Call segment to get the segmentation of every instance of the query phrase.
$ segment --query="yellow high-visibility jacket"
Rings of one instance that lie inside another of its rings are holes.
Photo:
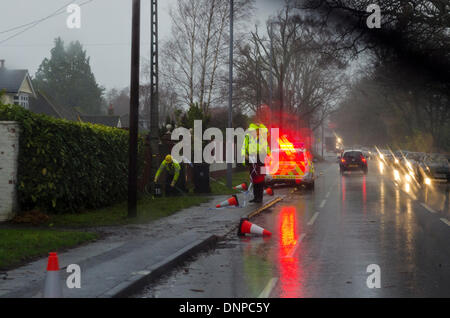
[[[250,157],[254,157],[256,159],[260,152],[260,145],[262,149],[261,151],[265,151],[265,155],[270,155],[271,151],[268,142],[268,131],[265,125],[261,124],[259,125],[251,123],[249,129],[248,128],[249,133],[245,137],[243,145],[241,151],[242,156],[245,158],[246,155]],[[260,128],[260,133],[265,131],[267,138],[262,138],[262,136],[257,137],[256,135],[250,132],[258,130]]]
[[[170,163],[165,160],[162,162],[157,172],[156,173],[155,178],[158,178],[162,171],[165,169],[169,174],[174,175],[173,183],[174,182],[176,183],[179,177],[181,168],[180,164],[174,159],[172,159],[172,163]]]

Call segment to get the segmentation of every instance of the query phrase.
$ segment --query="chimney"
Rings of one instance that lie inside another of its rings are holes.
[[[108,109],[108,115],[112,116],[113,114],[114,116],[114,109],[112,104],[111,103]]]
[[[5,66],[5,60],[4,59],[0,59],[0,68],[4,68]]]

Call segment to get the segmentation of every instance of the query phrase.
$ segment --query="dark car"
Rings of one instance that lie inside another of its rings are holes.
[[[350,151],[345,151],[342,155],[340,162],[340,170],[341,174],[342,174],[347,171],[356,171],[360,170],[361,171],[366,175],[368,171],[368,167],[367,160],[364,156],[362,151],[356,150],[348,150]]]
[[[438,154],[427,154],[423,159],[418,166],[417,174],[418,182],[420,183],[431,184],[432,182],[445,183],[450,183],[450,166],[448,160],[444,155]]]

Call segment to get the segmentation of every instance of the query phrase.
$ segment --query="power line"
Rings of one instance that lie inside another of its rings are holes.
[[[132,42],[111,42],[109,43],[80,43],[85,47],[102,47],[121,46],[130,46]],[[53,43],[42,43],[38,44],[27,44],[7,45],[1,47],[6,48],[10,48],[17,47],[21,48],[28,47],[51,47],[55,44]],[[150,46],[150,42],[141,42],[141,46]]]
[[[15,27],[2,31],[0,31],[0,34],[2,34],[10,32],[36,23],[39,22],[43,21],[44,19],[52,17],[57,15],[58,14],[63,13],[58,11],[60,11],[67,7],[71,2],[69,2],[69,3],[62,7],[58,9],[47,17],[32,21],[32,22]]]
[[[51,14],[45,17],[35,21],[19,26],[0,32],[0,34],[6,33],[15,30],[28,26],[28,27],[12,35],[1,41],[0,40],[0,44],[2,44],[11,39],[16,37],[30,29],[36,26],[42,22],[51,18],[59,15],[64,13],[66,11],[61,11],[69,5],[75,2],[72,0],[64,6],[59,8]],[[88,0],[78,5],[81,7],[95,0]]]

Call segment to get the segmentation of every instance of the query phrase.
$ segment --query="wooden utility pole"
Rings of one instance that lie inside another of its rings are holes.
[[[129,160],[128,183],[128,217],[132,218],[137,216],[137,164],[138,148],[137,144],[138,132],[139,102],[139,70],[140,48],[140,0],[133,0],[132,5],[132,33],[131,56],[131,69],[130,92],[130,100],[129,145]]]
[[[229,52],[229,94],[228,117],[228,128],[233,128],[232,119],[232,107],[233,85],[233,44],[234,40],[233,37],[234,29],[233,31],[234,17],[234,0],[230,0],[230,42],[229,47],[230,45]],[[232,189],[232,163],[227,163],[227,187]],[[233,157],[234,159],[234,152]]]

